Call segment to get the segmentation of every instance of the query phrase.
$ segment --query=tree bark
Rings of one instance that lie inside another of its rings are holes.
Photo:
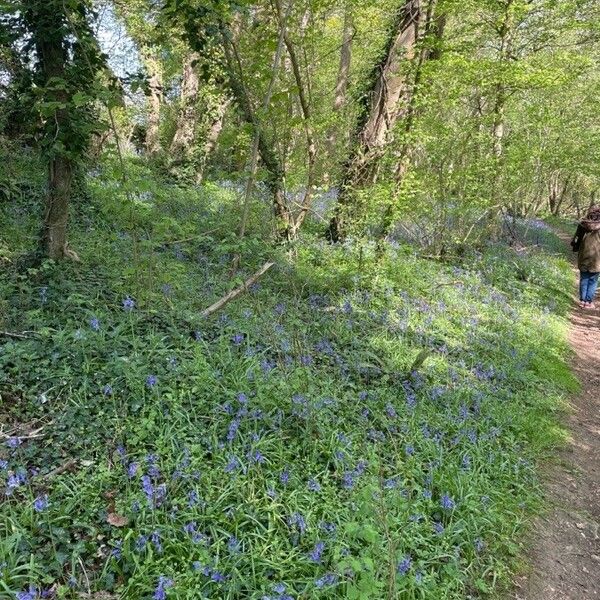
[[[407,95],[410,88],[407,66],[415,58],[417,43],[423,18],[422,0],[405,0],[391,33],[383,59],[374,70],[373,82],[364,112],[354,136],[355,140],[353,149],[344,169],[336,211],[329,225],[328,238],[334,242],[342,240],[346,234],[346,222],[355,190],[373,182],[376,177],[378,162],[386,146],[390,142],[392,131],[399,117],[407,112]]]
[[[272,196],[273,209],[277,223],[278,237],[283,240],[287,240],[293,218],[285,200],[284,185],[284,170],[281,161],[274,150],[274,146],[267,137],[255,112],[249,95],[241,75],[236,49],[229,31],[223,28],[222,33],[223,46],[226,62],[227,74],[231,91],[245,121],[253,127],[257,141],[259,154],[268,174],[265,182]]]
[[[148,101],[147,127],[145,144],[147,153],[154,156],[159,153],[161,149],[160,138],[160,128],[161,110],[163,99],[163,89],[162,68],[159,60],[153,52],[147,52],[144,58],[144,64],[149,76],[148,85],[149,92]]]
[[[207,164],[210,156],[216,148],[218,140],[224,125],[224,121],[227,110],[231,103],[231,97],[226,97],[217,106],[213,114],[212,121],[207,134],[205,142],[202,149],[202,153],[196,176],[196,180],[198,184],[202,182]]]
[[[195,66],[200,56],[195,52],[188,55],[184,62],[180,98],[180,108],[178,113],[175,133],[170,148],[171,153],[176,157],[185,158],[189,156],[194,140],[197,122],[197,108],[199,88],[199,79]]]
[[[74,252],[68,248],[67,237],[67,228],[73,169],[72,162],[64,155],[65,149],[53,151],[48,166],[48,189],[45,200],[44,215],[41,237],[41,245],[46,255],[51,259],[60,260],[64,258],[77,258]],[[66,76],[66,67],[67,55],[62,39],[39,39],[36,44],[42,71],[46,85],[52,80],[64,81]],[[55,110],[53,119],[55,126],[55,138],[68,127],[70,117],[67,105],[70,100],[70,95],[65,85],[57,87],[48,100],[53,100],[63,106]],[[60,16],[54,17],[50,15],[46,18],[57,18],[57,31],[61,24]]]

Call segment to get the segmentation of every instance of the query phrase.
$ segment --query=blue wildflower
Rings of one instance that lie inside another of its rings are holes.
[[[249,458],[252,462],[259,464],[263,464],[264,463],[266,459],[265,458],[259,450],[254,450],[254,451],[250,453]]]
[[[288,484],[290,476],[289,470],[286,467],[281,473],[279,478],[282,485],[286,486]]]
[[[151,541],[155,548],[158,553],[162,553],[162,549],[163,550],[161,541],[160,532],[156,530],[152,532],[150,537]]]
[[[174,585],[173,580],[161,575],[159,578],[159,580],[153,596],[154,600],[166,600],[167,596],[166,590]]]
[[[234,456],[230,458],[225,468],[225,472],[227,473],[231,473],[236,470],[239,466],[239,460]]]
[[[439,535],[443,534],[445,529],[444,528],[443,524],[438,521],[435,521],[433,524],[433,528],[435,533]]]
[[[240,541],[234,536],[230,536],[227,543],[227,547],[229,552],[233,554],[239,553],[240,551]]]
[[[130,479],[134,478],[137,473],[139,464],[135,462],[132,462],[128,465],[127,474]]]
[[[0,470],[6,470],[8,467],[8,461],[1,459],[0,460]]]
[[[147,537],[143,535],[139,535],[135,542],[135,547],[138,552],[142,552],[145,548],[148,541]]]
[[[291,527],[296,526],[302,535],[306,530],[307,526],[304,517],[299,513],[293,513],[288,519],[288,525]]]
[[[44,494],[46,495],[36,497],[33,504],[34,510],[37,512],[42,512],[49,507],[49,503],[48,494]]]
[[[232,442],[235,438],[239,428],[241,422],[239,418],[235,418],[237,419],[232,420],[229,426],[227,437],[227,442]]]
[[[130,296],[126,296],[122,303],[123,307],[125,311],[132,311],[135,307],[135,302]]]
[[[456,505],[454,501],[448,494],[444,494],[441,499],[441,505],[443,509],[450,510],[454,509]]]
[[[21,438],[17,437],[11,437],[6,441],[6,445],[11,449],[15,449],[20,446],[22,442]]]
[[[334,585],[337,583],[338,579],[337,575],[333,573],[328,573],[315,581],[315,585],[318,589],[322,589],[326,587]]]
[[[155,386],[157,382],[157,377],[154,375],[149,375],[146,379],[146,383],[147,387],[151,388]]]
[[[231,339],[234,345],[241,345],[244,340],[244,334],[240,333],[236,333]]]
[[[342,487],[345,489],[352,489],[355,485],[355,481],[353,472],[347,471],[343,473],[342,480]]]
[[[317,563],[321,562],[322,556],[325,549],[325,543],[319,540],[315,545],[313,549],[309,554],[310,560]]]
[[[100,324],[99,320],[95,317],[90,320],[90,325],[91,329],[95,331],[99,331],[100,329]]]
[[[36,587],[30,584],[28,591],[20,592],[16,594],[16,600],[36,600],[38,597],[38,591]]]
[[[479,538],[477,538],[474,543],[475,549],[477,553],[481,553],[484,549],[485,547],[485,543]]]
[[[214,571],[211,576],[211,580],[216,583],[223,583],[227,580],[226,576],[217,571]]]
[[[316,492],[320,492],[321,488],[320,484],[313,478],[310,478],[307,485],[309,491]]]
[[[105,396],[109,396],[112,395],[113,391],[112,387],[108,384],[106,384],[103,388],[103,393]]]
[[[403,557],[403,558],[399,563],[397,568],[397,572],[401,575],[405,575],[410,571],[412,564],[412,559],[409,554]]]

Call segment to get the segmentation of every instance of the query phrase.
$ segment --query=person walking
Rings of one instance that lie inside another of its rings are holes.
[[[578,266],[580,273],[580,308],[595,308],[594,302],[600,275],[600,206],[594,205],[589,209],[585,218],[581,220],[571,243],[574,252],[578,252]]]

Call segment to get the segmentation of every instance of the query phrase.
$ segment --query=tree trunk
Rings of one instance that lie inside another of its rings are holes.
[[[351,7],[347,4],[344,10],[344,18],[342,40],[342,44],[340,50],[340,59],[337,78],[334,93],[333,112],[334,116],[341,114],[347,102],[347,93],[352,60],[352,49],[355,31],[352,16]],[[330,128],[327,138],[328,164],[335,163],[335,159],[338,140],[338,132],[340,128],[340,124],[336,118]],[[326,176],[329,177],[329,171]]]
[[[254,111],[251,100],[242,77],[237,52],[229,31],[223,28],[222,33],[223,47],[226,60],[227,74],[232,95],[245,121],[253,127],[257,141],[259,154],[268,174],[266,184],[272,196],[273,208],[277,224],[278,239],[288,240],[290,228],[293,223],[293,217],[285,200],[284,183],[284,168],[274,148],[274,144],[268,139]]]
[[[72,252],[68,249],[67,238],[67,225],[72,176],[72,164],[67,158],[58,156],[51,160],[49,167],[49,187],[45,204],[45,212],[43,225],[42,242],[45,252],[49,258],[58,260],[68,257],[73,257]]]
[[[227,97],[220,102],[213,113],[212,121],[207,134],[205,142],[202,149],[202,154],[196,177],[197,183],[201,183],[203,179],[205,170],[210,156],[215,149],[224,124],[224,120],[226,112],[231,103],[231,98]]]
[[[330,223],[328,236],[331,241],[340,241],[346,236],[346,222],[354,191],[375,181],[379,159],[386,146],[390,142],[393,129],[399,117],[408,110],[407,97],[410,86],[407,66],[414,60],[419,33],[423,18],[422,0],[405,0],[404,4],[390,36],[384,57],[374,70],[373,83],[363,116],[358,126],[353,150],[345,166],[336,211]]]
[[[49,161],[48,172],[48,189],[45,200],[44,216],[41,237],[41,245],[44,252],[51,259],[60,260],[67,257],[78,258],[68,247],[67,238],[67,228],[73,169],[72,163],[65,155],[63,150],[54,151]],[[36,45],[46,86],[53,80],[64,81],[66,76],[66,67],[67,55],[62,39],[44,39],[37,40]],[[55,137],[68,128],[70,116],[67,107],[55,109],[52,119],[55,125]],[[51,91],[47,101],[51,100],[66,106],[70,100],[70,95],[65,85],[56,87],[56,91]],[[57,22],[56,30],[60,29],[61,17],[47,15],[49,19],[55,18]]]
[[[194,140],[196,130],[197,118],[197,107],[199,88],[199,79],[195,67],[200,55],[196,53],[192,53],[186,57],[183,67],[183,73],[180,98],[180,108],[178,113],[175,133],[171,145],[170,150],[175,158],[185,158],[189,156]]]
[[[160,138],[160,127],[161,109],[163,98],[163,91],[162,68],[159,59],[152,53],[147,53],[144,59],[144,64],[149,76],[148,85],[149,90],[148,103],[148,109],[146,139],[145,143],[148,154],[155,155],[159,153],[161,149]]]

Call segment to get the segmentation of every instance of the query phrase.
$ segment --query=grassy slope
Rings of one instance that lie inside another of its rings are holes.
[[[379,263],[369,245],[332,248],[308,236],[297,249],[294,261],[280,255],[278,268],[219,315],[203,323],[198,312],[226,291],[237,209],[235,194],[216,188],[182,189],[160,184],[144,166],[131,164],[128,182],[135,202],[127,201],[109,165],[89,181],[89,198],[80,200],[72,240],[84,263],[23,269],[19,257],[34,232],[39,184],[22,175],[30,188],[21,200],[2,206],[0,237],[6,267],[0,276],[0,330],[37,330],[39,334],[27,340],[0,340],[1,420],[17,432],[44,426],[40,437],[1,451],[0,489],[10,491],[0,506],[0,599],[33,585],[48,589],[57,582],[61,598],[87,588],[113,591],[125,598],[150,598],[163,575],[169,598],[428,598],[435,599],[477,597],[497,591],[517,551],[524,521],[540,500],[534,462],[561,438],[556,418],[565,392],[577,386],[565,365],[564,320],[572,274],[564,260],[535,249],[521,254],[500,245],[447,265],[419,259],[409,247],[390,248]],[[245,245],[243,263],[251,273],[271,251],[251,240]],[[39,475],[72,459],[77,467],[48,479]],[[430,354],[414,376],[406,375],[423,349]],[[266,220],[262,208],[255,211],[253,230],[258,233]],[[106,522],[109,512],[127,519],[119,528]],[[32,503],[48,494],[49,506],[38,513]],[[550,246],[555,243],[550,233],[534,230]],[[127,296],[136,302],[132,311],[122,305]],[[192,238],[178,244],[161,242]]]

